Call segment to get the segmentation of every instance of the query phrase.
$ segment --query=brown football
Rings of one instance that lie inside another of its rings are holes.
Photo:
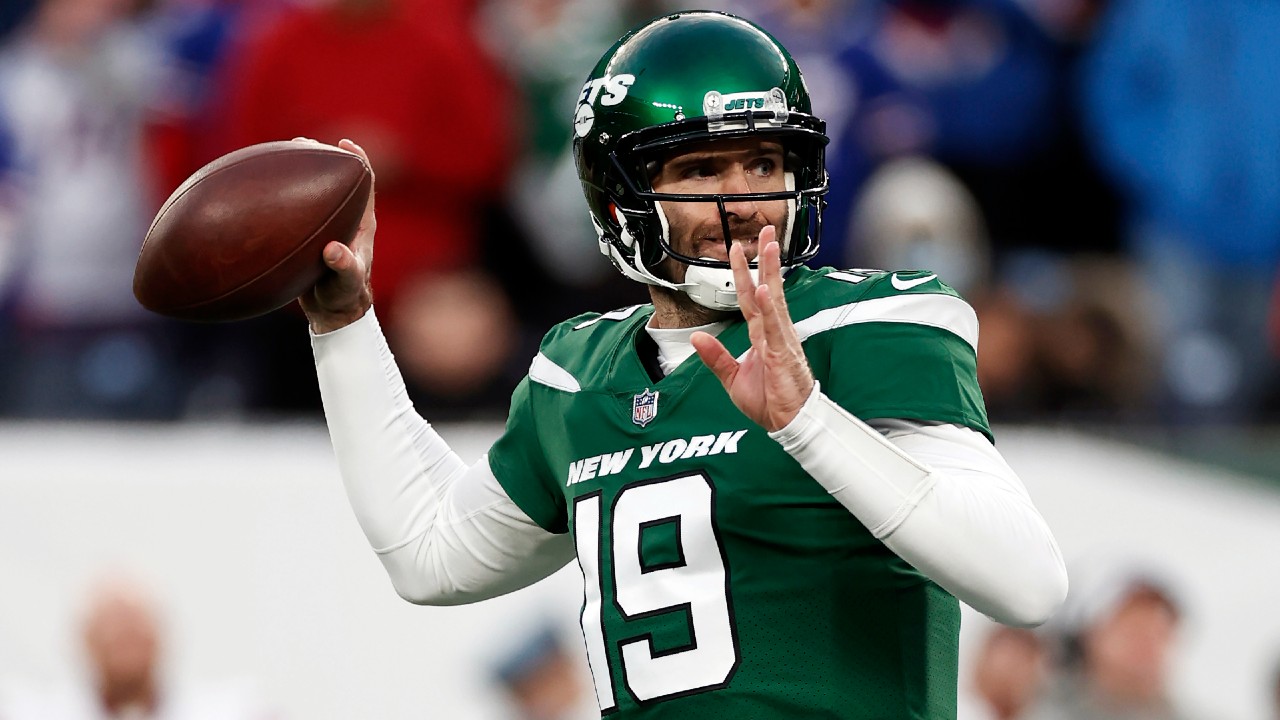
[[[238,149],[208,164],[185,181],[162,206],[145,237],[134,273],[134,295],[143,306],[162,315],[188,320],[216,322],[240,320],[262,315],[287,304],[310,288],[326,272],[321,251],[331,240],[350,244],[357,230],[372,184],[371,170],[360,156],[334,146],[302,141],[279,141]]]

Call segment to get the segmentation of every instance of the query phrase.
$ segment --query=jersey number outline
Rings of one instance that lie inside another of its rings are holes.
[[[613,607],[626,622],[676,612],[683,613],[688,623],[689,644],[658,651],[649,632],[614,639],[619,651],[623,684],[638,704],[643,705],[727,686],[741,660],[734,622],[727,563],[714,516],[715,487],[706,473],[695,472],[627,484],[616,494],[609,517],[609,559]],[[601,563],[605,536],[601,513],[602,495],[599,491],[575,498],[574,532],[579,562],[584,576],[584,600],[581,622],[601,714],[617,710],[603,620],[604,586]],[[646,529],[673,523],[679,558],[659,564],[646,565],[642,556],[642,538]]]

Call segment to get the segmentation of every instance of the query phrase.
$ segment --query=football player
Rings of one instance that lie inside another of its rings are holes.
[[[506,430],[480,462],[467,467],[412,408],[371,306],[368,284],[375,222],[372,205],[351,249],[334,242],[324,252],[333,274],[301,300],[310,320],[325,411],[344,482],[358,519],[401,596],[415,603],[443,605],[481,601],[534,583],[577,557],[585,580],[581,622],[600,712],[623,718],[953,718],[956,712],[959,599],[1000,622],[1027,627],[1045,621],[1066,595],[1066,574],[1055,540],[1017,477],[993,446],[975,374],[977,323],[973,310],[933,273],[812,270],[802,264],[818,247],[825,183],[824,132],[792,56],[762,29],[727,14],[687,11],[657,19],[626,35],[600,60],[583,87],[572,123],[578,169],[602,250],[625,276],[648,285],[652,303],[573,318],[551,329],[513,397]]]

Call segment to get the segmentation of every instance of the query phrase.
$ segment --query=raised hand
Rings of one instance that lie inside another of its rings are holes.
[[[372,304],[371,269],[376,222],[375,213],[375,187],[371,187],[369,197],[357,232],[349,247],[337,241],[329,243],[323,250],[323,260],[330,271],[312,289],[300,297],[299,301],[310,322],[312,331],[317,334],[339,329],[363,317]],[[349,140],[343,139],[338,146],[359,155],[368,163],[368,156],[360,146]]]
[[[716,338],[706,333],[695,333],[690,340],[701,359],[721,381],[733,402],[747,416],[768,431],[778,430],[793,420],[813,390],[814,379],[788,311],[783,291],[779,246],[774,226],[767,226],[761,231],[758,241],[761,285],[755,284],[748,269],[748,262],[740,244],[732,245],[729,255],[741,311],[747,323],[751,346],[740,361],[734,358]]]

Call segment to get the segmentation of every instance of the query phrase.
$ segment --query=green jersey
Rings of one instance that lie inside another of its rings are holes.
[[[737,410],[714,375],[694,356],[666,376],[654,380],[641,356],[652,306],[644,305],[613,312],[580,316],[552,328],[513,400],[506,431],[489,453],[490,466],[510,497],[537,523],[553,533],[573,532],[585,585],[582,626],[602,714],[649,720],[663,718],[955,718],[959,608],[955,599],[886,548],[761,429]],[[903,418],[959,424],[990,434],[975,373],[977,321],[971,308],[931,274],[795,269],[786,279],[787,304],[822,392],[860,419]],[[717,336],[736,357],[750,348],[746,324],[738,319]]]

